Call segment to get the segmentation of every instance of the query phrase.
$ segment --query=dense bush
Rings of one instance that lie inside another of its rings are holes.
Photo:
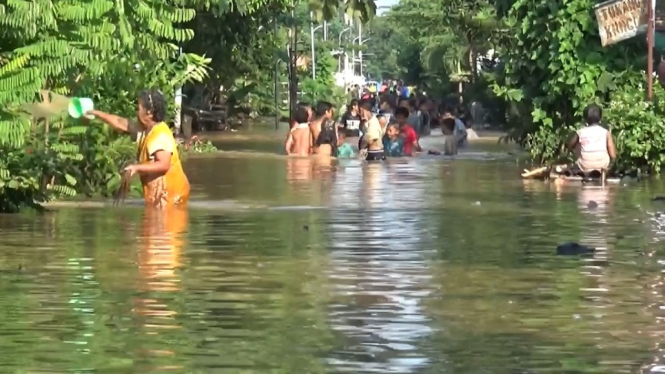
[[[316,75],[315,79],[311,79],[311,68],[300,73],[300,79],[299,89],[302,93],[301,100],[310,103],[314,103],[320,100],[328,101],[338,106],[345,104],[345,94],[344,89],[335,85],[335,79],[334,75],[337,69],[337,63],[336,59],[332,57],[328,48],[319,47],[317,52],[316,59]]]
[[[660,151],[664,145],[657,134],[662,130],[662,121],[658,119],[659,107],[644,103],[644,92],[645,42],[639,37],[602,48],[593,11],[594,0],[554,0],[545,2],[529,0],[519,0],[513,3],[505,19],[509,32],[503,37],[501,54],[502,68],[496,78],[495,92],[509,102],[508,123],[511,128],[509,136],[529,150],[538,163],[556,162],[569,156],[565,144],[574,130],[581,125],[581,114],[585,106],[595,102],[607,108],[607,122],[611,125],[619,146],[619,159],[615,166],[619,170],[646,168],[658,172],[662,165]]]
[[[644,90],[640,87],[625,87],[624,91],[616,92],[607,106],[604,121],[609,127],[614,137],[617,150],[617,158],[616,169],[628,172],[636,171],[645,172],[662,170],[665,164],[665,89],[656,83],[654,90],[655,103],[644,102]]]
[[[135,148],[130,142],[99,123],[89,126],[84,122],[62,118],[63,97],[54,94],[92,97],[100,109],[123,115],[135,115],[137,93],[142,89],[156,87],[170,95],[175,86],[187,81],[204,79],[207,60],[199,56],[186,54],[176,58],[176,51],[171,43],[191,39],[192,31],[174,27],[195,17],[192,9],[135,0],[116,1],[102,0],[93,2],[36,0],[32,1],[12,1],[0,7],[0,155],[0,211],[16,211],[58,196],[72,196],[76,194],[108,194],[118,180],[119,167],[135,155]]]

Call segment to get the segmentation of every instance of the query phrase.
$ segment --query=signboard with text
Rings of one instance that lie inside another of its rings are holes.
[[[598,24],[601,41],[602,46],[610,45],[633,37],[638,34],[645,32],[648,24],[648,0],[610,0],[597,5],[594,8]]]

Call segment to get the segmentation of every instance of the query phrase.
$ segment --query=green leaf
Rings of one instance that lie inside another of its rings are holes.
[[[65,174],[65,178],[68,184],[72,185],[70,186],[74,186],[78,183],[77,182],[76,178],[75,178],[69,174]]]

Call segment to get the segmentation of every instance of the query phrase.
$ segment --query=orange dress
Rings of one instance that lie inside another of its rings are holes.
[[[159,175],[141,174],[141,180],[143,187],[143,193],[146,205],[161,209],[162,208],[185,205],[188,200],[190,191],[190,185],[182,167],[182,165],[174,136],[166,123],[160,122],[147,132],[142,132],[138,134],[138,159],[141,164],[150,162],[154,162],[154,154],[161,150],[172,153],[170,169],[163,175]]]

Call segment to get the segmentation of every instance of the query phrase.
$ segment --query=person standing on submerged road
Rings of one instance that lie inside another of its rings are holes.
[[[291,128],[289,135],[285,144],[285,151],[288,156],[297,156],[306,157],[310,154],[313,144],[312,138],[308,122],[310,118],[308,111],[304,107],[299,107],[296,111],[294,117],[294,122],[297,124]]]
[[[139,163],[127,167],[123,170],[131,175],[139,174],[143,187],[143,193],[146,204],[151,207],[160,208],[175,206],[184,206],[188,201],[190,190],[190,185],[182,167],[175,139],[169,127],[165,122],[167,104],[162,93],[157,90],[141,91],[138,100],[138,124],[125,118],[95,110],[86,113],[95,117],[121,132],[129,133],[137,141],[138,147],[137,157]]]
[[[361,139],[361,149],[367,148],[368,151],[365,159],[369,161],[378,160],[385,160],[385,156],[382,139],[385,133],[385,129],[372,111],[372,104],[367,100],[362,100],[359,105],[361,116],[366,122],[366,131]]]

